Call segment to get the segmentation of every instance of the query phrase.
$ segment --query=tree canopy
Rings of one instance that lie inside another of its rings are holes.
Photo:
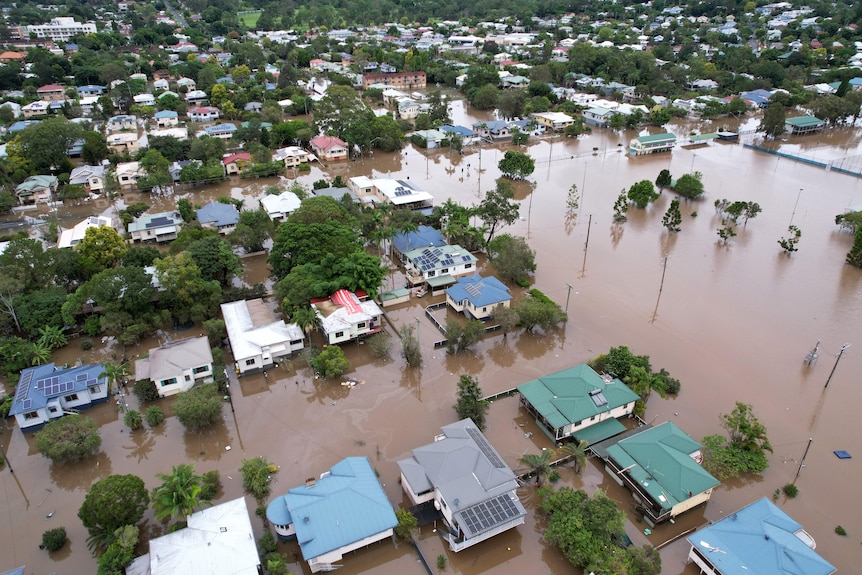
[[[457,400],[455,405],[456,413],[460,419],[468,418],[472,419],[473,423],[482,431],[485,426],[485,417],[490,405],[481,399],[483,395],[481,389],[477,380],[469,375],[464,374],[459,377],[456,395]]]
[[[484,223],[487,236],[485,240],[486,244],[490,243],[499,227],[506,225],[511,225],[517,220],[519,213],[519,205],[513,201],[515,193],[514,187],[510,182],[498,178],[495,189],[488,191],[484,198],[474,210],[474,214],[481,218]]]
[[[520,180],[524,179],[535,171],[535,160],[527,154],[511,150],[507,150],[503,158],[499,161],[498,166],[503,176],[513,179]]]
[[[90,418],[82,417],[77,414],[71,414],[50,422],[35,435],[36,448],[46,457],[57,463],[71,463],[79,461],[95,453],[101,445],[101,440],[96,423]]]
[[[130,475],[111,475],[93,484],[78,511],[78,516],[90,534],[91,541],[97,542],[97,546],[106,546],[112,542],[116,530],[124,526],[137,524],[142,518],[149,504],[149,496],[143,481],[138,476]]]

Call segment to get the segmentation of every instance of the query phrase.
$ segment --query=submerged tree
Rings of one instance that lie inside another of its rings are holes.
[[[614,204],[613,211],[614,209],[614,220],[617,222],[623,222],[627,220],[627,212],[629,207],[629,203],[626,191],[623,188]]]
[[[674,198],[671,202],[669,207],[662,219],[662,225],[668,229],[669,231],[676,232],[680,231],[680,226],[682,219],[679,207],[680,203],[678,198]]]
[[[421,366],[422,362],[422,357],[421,353],[420,342],[414,334],[414,329],[412,325],[406,324],[399,329],[399,335],[402,345],[402,353],[408,365],[415,368]]]
[[[485,424],[485,417],[489,406],[488,402],[482,400],[482,392],[477,380],[469,375],[464,374],[460,376],[456,395],[457,401],[455,407],[459,419],[470,418],[479,429],[483,431]]]
[[[526,466],[530,469],[530,473],[536,477],[536,482],[538,487],[542,487],[543,481],[551,474],[551,462],[552,450],[548,449],[544,449],[538,454],[527,453],[518,459],[519,463]]]
[[[194,467],[189,464],[182,464],[173,467],[171,474],[156,474],[163,483],[152,491],[151,498],[153,508],[156,512],[155,516],[156,520],[161,521],[165,519],[175,520],[184,518],[191,514],[204,503],[209,502],[201,497],[202,478],[194,474]]]
[[[652,202],[656,200],[660,195],[655,191],[653,183],[648,180],[641,180],[630,187],[627,194],[628,199],[632,201],[637,207],[642,209],[647,207]]]
[[[767,469],[769,465],[765,452],[773,450],[767,436],[766,428],[756,417],[750,404],[736,402],[736,407],[731,413],[720,415],[721,426],[727,431],[728,437],[716,434],[707,436],[703,439],[704,468],[720,479],[735,477],[744,473],[761,473]]]
[[[855,237],[853,246],[846,257],[846,262],[856,267],[862,268],[862,227],[859,227],[855,233]]]
[[[662,190],[666,187],[670,186],[672,182],[672,177],[671,172],[667,169],[662,169],[656,179],[655,184],[657,186]]]
[[[798,251],[797,244],[800,240],[802,233],[798,227],[794,225],[790,225],[788,228],[788,236],[780,239],[778,243],[787,254]]]

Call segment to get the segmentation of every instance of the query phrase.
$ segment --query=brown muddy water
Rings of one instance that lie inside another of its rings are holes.
[[[488,337],[473,350],[454,356],[431,347],[441,336],[422,312],[430,297],[388,310],[390,334],[402,323],[418,324],[425,362],[420,370],[407,369],[395,348],[391,361],[373,361],[363,345],[345,345],[353,377],[366,382],[353,388],[314,378],[301,360],[232,383],[234,413],[226,403],[223,421],[200,435],[188,434],[172,416],[161,427],[129,433],[123,426],[114,402],[87,411],[101,424],[102,452],[74,467],[53,465],[34,450],[33,437],[12,429],[0,436],[16,473],[0,470],[0,570],[26,564],[28,573],[93,573],[96,564],[85,548],[86,532],[75,515],[90,484],[111,473],[135,473],[152,489],[172,465],[191,461],[199,472],[219,469],[224,486],[219,501],[241,496],[240,460],[264,454],[281,467],[273,482],[273,495],[324,471],[347,455],[368,455],[394,505],[404,504],[396,461],[432,439],[441,426],[454,420],[455,385],[460,373],[474,374],[487,394],[506,390],[542,375],[584,362],[612,346],[626,344],[682,381],[679,397],[649,399],[645,420],[657,423],[670,419],[695,438],[721,431],[718,415],[733,410],[735,400],[752,403],[776,450],[763,477],[722,483],[709,503],[646,535],[632,512],[632,498],[593,463],[580,476],[565,468],[559,484],[607,491],[631,517],[626,530],[636,543],[662,544],[692,528],[714,521],[794,480],[809,437],[814,439],[798,481],[799,497],[776,501],[817,540],[817,551],[844,573],[853,573],[862,554],[862,508],[854,494],[862,460],[862,443],[854,422],[862,396],[862,272],[843,263],[853,237],[834,226],[833,216],[862,203],[862,180],[719,142],[647,158],[626,158],[620,146],[632,136],[597,132],[580,140],[544,138],[527,149],[536,160],[535,190],[525,183],[517,187],[522,219],[504,231],[527,236],[538,261],[534,285],[569,310],[570,322],[553,332]],[[322,177],[363,175],[408,177],[444,202],[447,197],[469,205],[493,187],[505,145],[468,149],[464,155],[414,149],[314,169],[299,180],[308,184]],[[420,545],[433,567],[438,553],[447,555],[451,573],[577,573],[554,547],[541,540],[541,519],[530,513],[524,526],[456,555],[446,550],[430,525],[421,534]],[[659,223],[674,194],[666,191],[647,210],[630,209],[626,224],[613,224],[612,206],[620,190],[641,179],[654,180],[663,167],[677,176],[694,169],[703,173],[708,195],[701,201],[682,201],[682,231],[671,236]],[[551,446],[511,397],[492,404],[486,435],[514,469],[521,455]],[[424,573],[411,546],[384,542],[344,558],[343,573]],[[758,201],[764,210],[725,245],[718,241],[714,199]],[[177,191],[200,205],[220,195],[244,198],[251,207],[267,186],[282,180],[232,181],[211,188]],[[785,144],[837,157],[859,154],[859,137],[850,132],[814,140],[790,140]],[[55,361],[106,361],[123,354],[111,341],[84,353],[75,341],[55,355]],[[694,575],[698,570],[685,562],[688,546],[681,539],[662,548],[663,573]],[[43,530],[65,525],[71,544],[53,557],[37,548]],[[791,222],[804,232],[797,253],[787,257],[776,244]],[[566,217],[565,193],[575,183],[582,192],[580,209]],[[246,282],[266,277],[263,258],[246,259]],[[199,328],[180,334],[163,333],[127,352],[133,357],[168,337],[198,334]],[[309,571],[297,558],[296,545],[280,544],[296,573]],[[817,340],[822,340],[820,359],[809,368],[802,359]],[[534,485],[519,489],[528,509],[537,508]],[[164,531],[148,512],[143,531],[148,538]],[[843,343],[853,344],[843,355],[827,390],[824,385]],[[176,197],[152,199],[158,209],[171,208]],[[93,206],[67,209],[70,216],[87,215]],[[854,458],[839,461],[832,451],[846,449]],[[848,531],[846,538],[833,533],[838,524]]]

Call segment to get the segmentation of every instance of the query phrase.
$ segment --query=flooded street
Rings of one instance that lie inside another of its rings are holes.
[[[550,333],[491,335],[467,352],[452,356],[431,346],[442,337],[421,309],[438,300],[430,297],[387,309],[386,331],[418,321],[424,364],[418,371],[406,367],[396,343],[390,361],[378,362],[359,344],[344,345],[353,377],[366,382],[353,388],[314,378],[300,357],[269,372],[232,381],[234,413],[226,403],[222,422],[200,434],[188,434],[173,416],[156,429],[126,430],[113,401],[85,412],[101,425],[102,453],[76,466],[55,466],[36,452],[32,435],[11,429],[0,436],[15,472],[0,470],[0,570],[27,564],[27,573],[94,573],[96,562],[86,550],[86,532],[75,514],[90,484],[112,473],[135,473],[152,489],[173,464],[193,462],[198,473],[216,469],[222,474],[221,502],[241,495],[240,460],[263,455],[282,467],[273,477],[272,496],[320,474],[347,455],[368,455],[393,505],[405,504],[395,462],[433,439],[442,426],[455,420],[455,383],[462,373],[474,374],[488,395],[586,361],[616,345],[626,345],[683,382],[679,397],[648,400],[646,422],[673,421],[695,439],[721,431],[718,414],[731,412],[737,400],[752,404],[775,449],[763,477],[722,483],[708,504],[654,530],[647,540],[657,546],[692,528],[716,520],[794,480],[809,437],[814,440],[797,482],[799,497],[776,501],[817,540],[817,551],[843,573],[855,573],[862,541],[862,514],[853,494],[862,469],[862,442],[852,423],[862,398],[862,271],[843,263],[854,237],[835,226],[833,216],[862,203],[862,180],[720,142],[652,157],[628,158],[622,149],[633,135],[598,131],[579,140],[556,138],[536,140],[527,150],[536,161],[535,189],[524,183],[517,186],[522,218],[503,232],[526,236],[536,253],[535,286],[568,310],[570,322]],[[449,197],[462,204],[478,203],[500,174],[497,165],[508,145],[464,149],[464,154],[413,148],[346,163],[317,166],[298,179],[309,187],[316,179],[361,175],[409,178],[442,203]],[[529,513],[525,525],[456,555],[446,550],[431,525],[423,529],[418,544],[432,566],[438,554],[447,554],[449,573],[577,573],[557,549],[542,542],[534,484],[518,490]],[[701,201],[682,201],[682,231],[671,236],[660,223],[674,193],[666,191],[644,211],[631,206],[626,223],[614,224],[612,206],[621,190],[642,179],[653,181],[665,167],[676,177],[693,170],[702,172],[707,194]],[[551,446],[512,397],[492,404],[485,435],[515,470],[519,456]],[[425,573],[411,545],[385,541],[344,558],[341,573]],[[147,199],[155,211],[172,208],[178,196],[200,204],[228,194],[253,208],[267,185],[289,185],[290,179],[230,180],[215,187],[178,190],[175,196]],[[632,511],[633,499],[593,462],[579,476],[566,467],[558,484],[605,490],[629,515],[628,535],[638,544],[648,542]],[[726,244],[719,243],[715,199],[757,201],[764,210]],[[853,132],[787,142],[829,158],[859,154],[860,138]],[[59,363],[115,361],[123,350],[109,341],[84,352],[75,340],[53,357]],[[694,575],[698,569],[685,563],[688,546],[683,538],[662,548],[663,573]],[[53,557],[38,549],[43,530],[64,525],[71,543]],[[777,244],[791,221],[803,231],[798,252],[787,257]],[[265,257],[243,259],[247,284],[266,280]],[[179,334],[165,333],[126,351],[130,359],[170,337],[198,335],[200,327]],[[294,573],[309,573],[294,544],[280,544]],[[577,215],[566,218],[566,192],[574,183],[583,193]],[[163,533],[149,510],[142,531],[148,538]],[[802,358],[821,339],[820,359],[809,368]],[[824,385],[844,343],[853,344],[843,356],[827,390]],[[78,219],[93,212],[91,205],[67,210]],[[480,121],[456,108],[455,123]],[[833,450],[848,450],[854,458],[839,461]],[[833,533],[838,524],[848,530],[845,538]],[[262,532],[261,520],[252,517],[257,536]],[[159,403],[169,413],[170,399]],[[129,194],[127,204],[142,199]]]

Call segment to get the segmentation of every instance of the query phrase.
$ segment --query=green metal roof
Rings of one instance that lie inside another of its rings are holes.
[[[704,134],[700,134],[692,135],[690,138],[692,142],[708,141],[714,139],[718,137],[718,133],[706,133]]]
[[[579,441],[586,440],[590,445],[618,435],[626,430],[625,426],[621,422],[615,418],[610,418],[603,421],[578,431],[574,433],[575,439]]]
[[[636,401],[639,397],[623,383],[615,379],[608,383],[585,363],[572,368],[551,374],[518,386],[518,391],[542,416],[555,429],[578,422],[627,404]],[[600,407],[589,393],[600,390],[608,402]]]
[[[785,122],[795,127],[815,127],[823,125],[824,121],[817,118],[809,115],[804,115],[806,116],[801,116],[789,118],[786,118]]]
[[[676,136],[671,133],[663,133],[659,134],[655,134],[637,137],[637,140],[644,144],[649,143],[672,141],[676,142]]]
[[[451,285],[456,283],[456,279],[452,275],[448,274],[446,274],[436,277],[428,278],[427,283],[433,288]]]
[[[626,469],[631,478],[639,484],[640,488],[665,509],[669,511],[673,506],[718,485],[719,481],[706,471],[689,455],[700,450],[700,444],[671,422],[667,422],[621,440],[617,444],[607,448],[607,452],[620,469]]]

